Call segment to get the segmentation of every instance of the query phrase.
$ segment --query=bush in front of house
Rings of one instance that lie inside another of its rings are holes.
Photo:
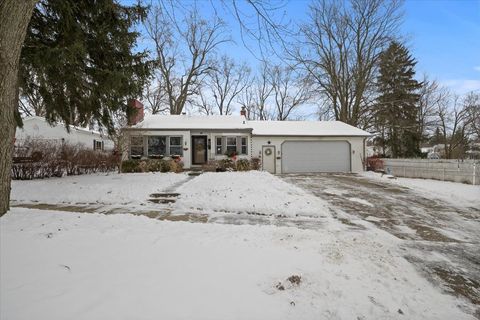
[[[122,172],[127,173],[140,172],[139,169],[139,161],[137,160],[126,160],[122,162],[121,166],[121,170]]]
[[[60,177],[66,175],[76,175],[103,172],[116,171],[118,163],[118,157],[112,153],[97,151],[88,148],[82,144],[73,144],[62,142],[58,140],[44,140],[27,138],[16,142],[14,150],[13,162],[11,174],[13,179],[18,180],[40,179],[52,177]]]
[[[249,171],[251,169],[250,162],[249,160],[245,159],[240,159],[236,161],[236,170],[239,171]]]
[[[250,163],[250,169],[253,170],[260,170],[260,159],[255,157],[256,158],[251,158]]]
[[[178,173],[183,171],[183,165],[182,161],[161,159],[161,160],[156,159],[152,159],[138,160],[133,159],[131,160],[126,160],[122,162],[122,166],[121,170],[123,173],[146,172],[173,172]]]

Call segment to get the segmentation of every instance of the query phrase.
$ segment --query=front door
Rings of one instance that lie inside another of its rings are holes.
[[[276,173],[275,161],[276,159],[275,150],[275,146],[263,146],[262,149],[262,169],[271,173]]]
[[[207,137],[205,136],[192,136],[192,142],[193,146],[192,151],[193,164],[196,165],[205,164],[207,161]]]

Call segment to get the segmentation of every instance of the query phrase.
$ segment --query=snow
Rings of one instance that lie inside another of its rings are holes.
[[[359,203],[363,205],[364,205],[372,207],[375,206],[366,200],[354,197],[350,197],[349,199],[348,197],[348,200]]]
[[[343,212],[342,216],[363,228],[349,226],[330,216],[332,209],[327,202],[269,173],[248,172],[205,173],[195,178],[174,173],[99,174],[30,181],[13,181],[12,199],[20,203],[94,203],[107,206],[129,205],[138,211],[144,207],[148,194],[160,191],[179,192],[180,196],[171,208],[176,213],[200,213],[209,215],[206,223],[192,223],[177,221],[165,221],[127,214],[102,214],[31,209],[16,207],[0,219],[0,319],[208,319],[475,319],[461,310],[471,310],[472,306],[466,301],[447,294],[417,271],[416,267],[403,257],[412,253],[404,241],[374,226],[378,218],[370,216],[364,221]],[[331,188],[328,193],[349,198],[348,191]],[[295,286],[286,279],[293,275],[301,276],[301,283]],[[262,223],[258,216],[244,213],[253,213],[271,216]],[[366,200],[350,197],[350,201],[368,205]],[[275,223],[283,220],[296,222],[285,226]],[[396,183],[402,179],[393,181],[377,177],[386,183]],[[286,290],[276,289],[279,282]],[[216,219],[219,215],[229,219]]]
[[[75,319],[370,319],[474,319],[456,307],[464,302],[452,296],[443,294],[414,270],[413,266],[404,259],[398,248],[399,240],[376,228],[363,232],[348,230],[331,221],[319,230],[304,230],[290,227],[208,224],[161,221],[133,215],[116,215],[84,214],[15,208],[0,219],[0,319]],[[302,282],[298,285],[290,285],[286,279],[292,275],[300,275]],[[279,282],[286,286],[284,291],[275,288]]]
[[[146,201],[151,193],[162,191],[170,187],[187,179],[187,174],[165,173],[134,173],[124,174],[110,173],[106,174],[99,174],[63,177],[40,180],[24,181],[16,180],[12,181],[12,190],[11,199],[18,202],[27,203],[38,202],[52,204],[62,203],[81,204],[122,204],[137,205]]]
[[[370,133],[340,121],[250,121],[247,123],[253,127],[253,135],[292,136],[354,136],[365,137],[370,136]]]
[[[462,207],[480,207],[480,185],[469,185],[460,183],[427,179],[419,179],[396,177],[396,179],[392,179],[378,173],[367,171],[360,174],[364,177],[385,183],[389,183],[414,190],[420,194],[437,199]]]
[[[189,115],[147,115],[143,121],[134,126],[127,128],[132,130],[139,129],[187,130],[196,129],[232,129],[253,130],[252,135],[292,136],[354,136],[365,137],[370,136],[370,133],[347,124],[340,121],[248,121],[244,116],[221,115],[195,116]]]
[[[176,203],[175,212],[199,212],[208,214],[218,212],[249,213],[279,216],[310,216],[323,217],[327,216],[328,206],[326,202],[305,191],[282,180],[266,172],[250,171],[244,172],[205,173],[179,188],[180,197]]]
[[[133,129],[154,129],[175,130],[184,129],[182,130],[199,129],[246,129],[251,131],[251,126],[248,125],[246,119],[242,116],[210,115],[206,116],[178,115],[146,115],[143,121],[134,126],[129,127]]]

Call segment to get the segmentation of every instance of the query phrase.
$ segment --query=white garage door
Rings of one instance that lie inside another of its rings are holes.
[[[351,172],[350,144],[345,141],[287,141],[282,144],[282,173],[297,173],[320,172]]]

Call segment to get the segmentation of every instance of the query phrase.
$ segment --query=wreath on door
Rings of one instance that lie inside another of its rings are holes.
[[[272,150],[269,148],[265,149],[265,152],[264,152],[266,156],[270,156],[272,154]]]

